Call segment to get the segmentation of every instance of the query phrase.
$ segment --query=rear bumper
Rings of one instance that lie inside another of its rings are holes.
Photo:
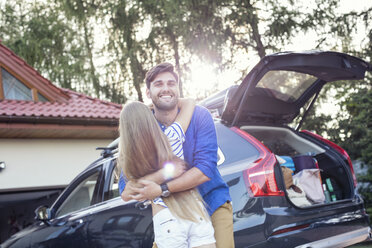
[[[295,247],[298,248],[332,248],[345,247],[351,245],[368,240],[370,239],[372,234],[371,229],[370,227],[366,227],[360,229],[345,233],[334,236],[320,240],[308,243],[303,245],[297,246]]]

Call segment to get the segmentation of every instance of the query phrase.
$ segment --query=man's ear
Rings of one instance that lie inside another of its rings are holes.
[[[149,88],[146,88],[146,94],[149,99],[151,99],[150,92]]]

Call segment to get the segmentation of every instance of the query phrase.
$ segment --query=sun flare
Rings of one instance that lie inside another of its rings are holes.
[[[184,94],[187,97],[191,97],[197,99],[203,98],[217,90],[218,81],[217,78],[217,74],[215,68],[211,65],[200,62],[193,62],[189,69],[191,70],[190,75],[191,75],[189,81],[186,82],[183,87],[185,91]]]

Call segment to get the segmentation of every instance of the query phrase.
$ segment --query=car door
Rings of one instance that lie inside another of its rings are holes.
[[[89,247],[87,240],[87,222],[90,209],[97,201],[98,192],[100,188],[102,173],[102,165],[86,171],[76,178],[59,197],[51,209],[51,219],[40,223],[38,227],[32,232],[31,247],[48,247],[53,248],[78,247],[80,248]]]
[[[153,230],[151,205],[144,206],[144,205],[136,201],[125,202],[120,198],[118,185],[119,175],[118,171],[116,168],[116,159],[112,158],[111,162],[104,168],[105,180],[103,188],[102,202],[95,205],[89,216],[89,223],[87,228],[88,232],[89,246],[98,248],[102,247],[131,248],[142,248],[152,247],[153,239]]]

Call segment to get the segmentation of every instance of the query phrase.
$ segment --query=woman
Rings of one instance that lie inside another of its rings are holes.
[[[153,114],[147,106],[139,102],[133,102],[125,105],[121,111],[119,129],[120,133],[118,165],[123,171],[128,180],[136,180],[150,174],[162,169],[164,165],[171,161],[179,158],[174,154],[169,142],[180,142],[182,146],[184,134],[191,119],[192,114],[187,107],[181,105],[181,109],[174,124],[181,127],[181,133],[171,135],[168,137],[162,132]],[[173,193],[169,196],[155,199],[151,202],[152,207],[155,238],[155,242],[159,248],[168,247],[188,247],[211,248],[215,247],[214,231],[200,195],[196,189],[192,189],[181,192]],[[175,149],[180,146],[172,146]],[[180,153],[177,149],[177,153],[180,157]]]

